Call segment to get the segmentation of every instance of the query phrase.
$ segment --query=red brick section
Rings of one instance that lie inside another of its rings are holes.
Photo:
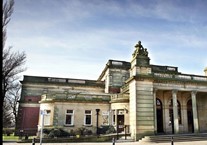
[[[37,128],[39,116],[39,111],[40,109],[41,108],[32,106],[32,105],[39,104],[39,102],[41,98],[40,96],[25,96],[23,102],[20,103],[18,118],[16,126],[16,134],[18,135],[20,132],[20,130],[24,130],[23,131],[24,136],[25,134],[32,135],[36,135],[37,131]],[[21,103],[23,103],[28,106],[27,107],[23,107],[22,108]],[[31,104],[31,108],[30,106]]]
[[[120,93],[120,87],[109,87],[109,93]]]
[[[21,113],[22,113],[21,121],[20,130],[23,130],[24,132],[24,134],[35,135],[36,135],[38,122],[39,114],[39,107],[22,107]]]
[[[24,99],[25,103],[26,102],[38,103],[40,101],[41,97],[39,96],[25,96]]]

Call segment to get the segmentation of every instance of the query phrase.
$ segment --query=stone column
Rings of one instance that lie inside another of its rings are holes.
[[[174,132],[175,134],[179,133],[179,128],[178,115],[177,100],[177,90],[173,90],[172,92],[173,100],[173,115],[174,121],[173,119],[174,123]]]
[[[157,89],[154,89],[153,92],[154,106],[154,129],[155,135],[157,132],[157,114],[156,101],[156,95]]]
[[[115,125],[118,132],[118,109],[115,109]]]
[[[196,97],[196,91],[192,91],[191,93],[192,105],[193,117],[194,131],[196,133],[200,132],[199,131],[198,126],[198,119],[197,112]]]

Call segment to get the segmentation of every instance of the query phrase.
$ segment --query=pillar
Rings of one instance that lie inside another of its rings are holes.
[[[175,134],[179,133],[179,128],[178,115],[177,100],[177,90],[173,90],[172,92],[173,100],[173,115],[174,121],[173,119],[174,123],[174,132]]]
[[[191,93],[192,105],[193,117],[194,131],[196,133],[200,132],[199,131],[198,126],[198,119],[197,112],[196,97],[196,91],[192,91]]]
[[[118,130],[118,109],[115,109],[115,121],[114,121],[116,126],[117,132]]]
[[[154,129],[155,135],[157,132],[157,113],[156,100],[156,95],[157,89],[154,89],[153,93],[154,105]]]

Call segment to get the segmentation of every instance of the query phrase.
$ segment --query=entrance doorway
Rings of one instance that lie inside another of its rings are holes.
[[[194,133],[193,117],[192,108],[192,100],[189,100],[187,103],[187,110],[188,124],[188,132],[190,133]]]
[[[124,131],[124,115],[118,115],[117,118],[118,132],[119,133]]]
[[[160,99],[156,98],[156,106],[157,120],[157,133],[163,133],[163,116],[162,103]]]

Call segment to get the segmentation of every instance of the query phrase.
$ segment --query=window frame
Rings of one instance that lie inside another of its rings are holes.
[[[64,121],[65,126],[74,126],[74,110],[72,109],[66,109],[65,116],[65,123]],[[67,116],[71,116],[71,124],[67,124]],[[72,111],[72,113],[67,113],[68,110]]]
[[[84,126],[92,126],[92,110],[85,110],[84,113],[85,111],[84,116]],[[87,116],[90,116],[90,124],[85,124],[87,123],[86,118],[87,120]],[[90,111],[90,115],[89,113],[86,113],[86,111]]]

